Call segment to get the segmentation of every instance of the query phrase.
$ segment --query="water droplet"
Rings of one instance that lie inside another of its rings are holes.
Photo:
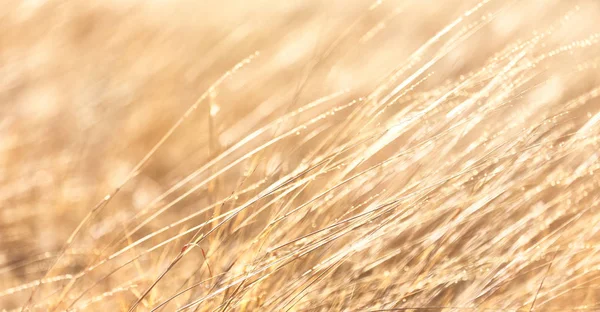
[[[213,103],[213,104],[210,105],[210,115],[214,117],[215,116],[219,113],[220,109],[221,108],[217,105]]]

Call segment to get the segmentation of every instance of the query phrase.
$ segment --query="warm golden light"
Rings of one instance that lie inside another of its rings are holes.
[[[600,175],[600,48],[600,4],[596,1],[523,0],[329,1],[226,0],[222,1],[5,1],[0,18],[0,311],[594,311],[600,309]]]

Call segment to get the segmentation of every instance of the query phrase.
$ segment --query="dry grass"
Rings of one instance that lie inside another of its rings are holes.
[[[516,0],[358,1],[353,0],[267,1],[21,1],[5,0],[0,15],[0,308],[9,311],[484,311],[600,311],[600,187],[598,151],[600,136],[600,6],[597,1]]]

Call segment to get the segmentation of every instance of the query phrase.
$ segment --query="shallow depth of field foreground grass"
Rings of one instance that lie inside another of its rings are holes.
[[[0,311],[596,311],[600,311],[600,2],[593,0],[424,0],[306,0],[144,1],[140,0],[46,1],[5,0],[0,11]]]

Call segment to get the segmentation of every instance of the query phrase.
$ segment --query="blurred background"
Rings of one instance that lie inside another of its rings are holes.
[[[597,177],[591,173],[586,181],[557,190],[541,181],[568,179],[577,168],[595,170],[597,125],[587,122],[600,111],[597,99],[600,4],[596,1],[525,0],[521,1],[417,0],[239,1],[68,1],[4,0],[0,12],[0,310],[127,310],[139,300],[138,310],[151,310],[194,281],[192,272],[208,261],[213,272],[197,273],[214,281],[208,287],[186,293],[161,307],[170,312],[205,297],[191,308],[204,311],[271,310],[349,311],[431,306],[431,311],[452,311],[460,308],[526,311],[541,293],[543,306],[534,310],[600,308],[594,272],[571,284],[564,274],[598,270],[596,227],[600,216],[583,210],[596,205]],[[411,231],[404,222],[408,216],[398,214],[383,223],[385,234],[365,219],[366,227],[348,227],[341,242],[313,252],[294,266],[286,264],[257,281],[226,286],[237,276],[280,257],[269,250],[331,224],[408,192],[428,194],[394,209],[411,209]],[[186,242],[200,237],[196,230],[167,243],[168,238],[241,206],[246,200],[284,186],[285,177],[295,176],[333,154],[337,159],[315,180],[278,199],[281,210],[259,210],[271,199],[262,199],[222,227],[212,220],[201,232],[215,231],[179,263],[180,269],[167,270]],[[343,191],[334,190],[331,198],[272,229],[266,225],[314,199],[334,185],[405,150],[415,159],[399,161]],[[323,276],[310,273],[327,291],[311,292],[313,279],[303,280],[304,272],[337,251],[352,248],[366,235],[373,235],[365,249]],[[516,151],[502,150],[515,162],[495,164],[488,176],[451,182],[448,177],[466,172],[463,166],[496,157],[494,153],[514,141],[524,145]],[[438,235],[454,248],[442,248],[428,235],[462,220],[461,213],[475,202],[489,208],[468,230]],[[560,144],[564,136],[582,129],[593,143],[566,143],[564,154],[523,153],[544,144]],[[509,247],[521,238],[536,244],[546,237],[555,244],[583,247],[585,252],[556,254],[553,243],[519,253]],[[462,260],[471,246],[482,249],[473,260],[491,257],[472,269]],[[429,188],[443,178],[453,190],[470,189],[462,197],[450,198],[442,186]],[[389,138],[390,128],[427,114],[408,130]],[[474,286],[478,280],[500,278],[511,286]],[[517,236],[492,246],[487,240],[513,230]],[[384,258],[398,246],[406,251],[406,243],[421,251]],[[549,119],[556,126],[535,137],[523,129],[545,127]],[[172,193],[164,193],[207,164],[212,164]],[[153,237],[112,258],[108,258],[135,241],[161,230]],[[255,154],[252,150],[288,132],[298,134],[288,136]],[[513,270],[510,261],[536,258],[540,261]],[[165,241],[163,249],[144,254],[130,265],[126,261]],[[205,208],[198,218],[159,230]],[[527,190],[541,188],[538,200],[526,202]],[[547,232],[528,232],[546,219]],[[484,199],[499,189],[511,196]],[[447,135],[431,148],[419,144]],[[299,295],[280,294],[286,284]],[[491,267],[496,277],[476,276]],[[154,287],[150,287],[165,269],[169,273]],[[462,123],[475,118],[480,123],[462,128]],[[169,209],[142,223],[162,206]],[[307,113],[302,107],[325,99]],[[554,288],[538,288],[545,277]],[[548,267],[553,256],[566,262]],[[497,113],[484,115],[487,102]],[[434,129],[431,134],[419,134],[424,126]],[[102,199],[119,187],[105,206]],[[441,277],[460,276],[459,284]],[[552,231],[568,224],[573,231]],[[269,126],[247,142],[243,139]],[[587,238],[575,237],[589,229]],[[101,268],[88,270],[105,259]]]

